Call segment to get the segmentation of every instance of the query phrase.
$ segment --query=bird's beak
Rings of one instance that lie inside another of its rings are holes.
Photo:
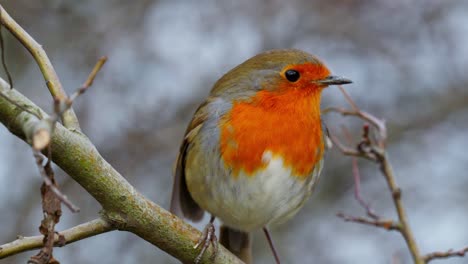
[[[329,76],[321,80],[316,81],[317,83],[325,85],[339,85],[352,83],[352,81],[348,79],[342,77],[336,76]]]

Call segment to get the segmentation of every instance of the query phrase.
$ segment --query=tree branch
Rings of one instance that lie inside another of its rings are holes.
[[[468,251],[468,247],[466,247],[460,250],[456,251],[455,251],[452,249],[449,250],[445,252],[435,252],[428,254],[423,257],[426,263],[427,263],[433,260],[437,259],[453,257],[455,256],[464,257],[465,255]]]
[[[98,218],[89,222],[79,225],[55,234],[54,239],[54,246],[59,247],[90,237],[94,236],[114,230],[112,226],[102,218]],[[23,252],[36,249],[43,247],[43,242],[44,236],[40,235],[41,236],[24,237],[20,237],[14,241],[0,246],[0,259],[17,254]]]
[[[80,87],[69,97],[64,98],[62,99],[58,98],[54,98],[57,99],[55,101],[57,104],[55,108],[55,114],[60,117],[66,110],[70,109],[73,103],[80,95],[84,94],[93,83],[96,76],[106,62],[108,57],[104,56],[97,61],[97,62],[86,80],[81,87]],[[56,121],[57,117],[53,119]]]
[[[47,86],[52,96],[56,98],[64,99],[68,97],[46,53],[40,44],[35,41],[6,11],[0,4],[0,21],[10,32],[32,55],[39,67],[41,71]],[[69,109],[62,114],[62,120],[65,127],[80,131],[80,128],[78,120],[72,108]]]
[[[34,151],[34,155],[41,177],[42,177],[45,184],[55,195],[63,204],[69,208],[71,212],[75,213],[80,211],[80,208],[75,205],[68,199],[66,195],[64,195],[50,179],[46,170],[47,167],[46,167],[42,165],[43,161],[44,160],[42,156],[38,151]],[[54,172],[52,170],[49,163],[49,174]],[[48,163],[51,161],[47,161]]]
[[[358,108],[356,104],[340,85],[340,89],[348,102],[351,106],[351,110],[340,108],[329,108],[328,111],[338,112],[345,116],[348,115],[355,116],[366,122],[370,123],[376,131],[376,140],[371,140],[369,127],[366,123],[363,127],[363,135],[361,141],[353,148],[346,147],[335,137],[332,138],[343,154],[355,157],[362,157],[373,161],[379,164],[381,171],[385,178],[389,189],[392,195],[393,202],[398,215],[398,221],[395,225],[394,229],[399,231],[404,238],[415,264],[424,264],[425,262],[420,252],[406,216],[401,197],[401,189],[397,186],[394,174],[386,152],[387,129],[384,121]],[[381,224],[377,217],[373,220],[368,220],[363,218],[347,217],[341,215],[345,220],[378,226]]]
[[[6,75],[7,75],[8,82],[10,86],[10,88],[13,88],[13,81],[9,70],[8,69],[6,62],[5,55],[6,52],[4,42],[2,31],[2,23],[0,22],[0,60]],[[0,10],[0,19],[1,21],[1,14],[2,14]]]
[[[414,262],[417,264],[421,263],[425,263],[421,256],[415,239],[408,222],[406,214],[401,197],[401,189],[397,186],[393,170],[389,161],[386,153],[381,157],[380,168],[385,178],[389,188],[392,194],[394,205],[397,212],[401,228],[401,233],[406,241],[411,253],[412,253]]]
[[[394,230],[401,231],[401,227],[399,224],[392,220],[369,219],[367,218],[350,216],[342,213],[338,213],[337,216],[341,218],[345,221],[348,222],[352,222],[379,227],[383,228],[387,230]]]
[[[185,263],[192,262],[199,253],[194,247],[201,235],[199,231],[146,198],[136,190],[102,157],[87,137],[80,133],[74,133],[60,124],[56,124],[51,143],[52,149],[52,160],[85,189],[101,204],[104,209],[103,218],[118,229],[131,232],[139,236]],[[0,122],[4,124],[11,133],[26,141],[26,136],[24,132],[24,126],[28,123],[34,122],[34,116],[25,112],[0,96]],[[16,90],[7,90],[8,85],[2,80],[0,84],[0,90],[11,100],[41,114],[44,118],[48,115]],[[220,245],[215,260],[211,262],[212,248],[210,248],[201,263],[243,263]]]

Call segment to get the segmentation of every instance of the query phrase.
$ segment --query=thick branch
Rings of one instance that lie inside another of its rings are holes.
[[[75,133],[65,128],[61,124],[57,124],[52,139],[52,160],[93,196],[103,207],[105,211],[103,217],[119,229],[131,232],[153,244],[185,263],[193,262],[198,253],[194,246],[202,233],[146,198],[132,187],[99,153],[91,142],[82,133]],[[25,141],[26,137],[23,128],[24,124],[32,115],[23,111],[0,96],[0,121],[14,134]],[[209,259],[212,254],[211,247],[200,263],[242,263],[241,261],[220,245],[217,256],[213,262]],[[45,117],[46,114],[25,97],[15,90],[6,90],[0,84],[0,91],[4,92],[9,98],[35,112],[41,112]]]
[[[112,226],[104,220],[99,218],[91,221],[71,228],[54,235],[54,246],[58,246],[60,247],[83,239],[101,234],[113,230]],[[43,242],[44,236],[40,236],[24,237],[20,237],[14,241],[0,246],[0,259],[23,252],[27,251],[41,248],[43,246]]]
[[[50,92],[53,97],[63,99],[67,98],[67,95],[61,84],[59,79],[46,53],[40,44],[35,41],[5,10],[0,4],[0,14],[1,22],[31,54],[34,58],[40,69]],[[62,115],[62,120],[65,127],[76,130],[80,130],[79,123],[74,111],[71,108]]]

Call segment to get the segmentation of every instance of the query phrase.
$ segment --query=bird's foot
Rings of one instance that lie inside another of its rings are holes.
[[[205,227],[202,233],[202,235],[197,243],[194,247],[196,249],[201,248],[199,255],[196,257],[194,263],[197,264],[200,262],[205,252],[211,244],[213,247],[213,252],[210,259],[214,259],[217,253],[218,249],[218,245],[217,238],[215,232],[215,228],[213,223],[215,218],[212,216],[210,221]]]

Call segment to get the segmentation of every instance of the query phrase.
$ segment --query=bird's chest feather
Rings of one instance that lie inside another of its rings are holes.
[[[281,158],[284,169],[291,171],[291,175],[300,178],[304,178],[311,174],[316,163],[321,160],[324,148],[320,116],[320,95],[311,94],[306,91],[294,91],[283,94],[273,94],[269,92],[259,92],[252,101],[234,103],[232,109],[223,119],[220,126],[220,148],[221,156],[225,166],[230,169],[235,177],[241,174],[252,177],[257,172],[265,170],[272,158]],[[264,155],[269,156],[267,160]]]

